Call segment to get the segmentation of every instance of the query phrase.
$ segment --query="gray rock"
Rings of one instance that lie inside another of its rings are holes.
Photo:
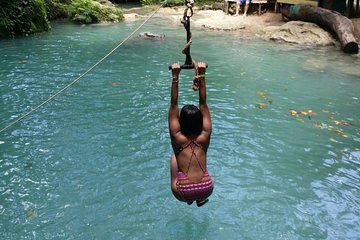
[[[140,39],[141,38],[150,39],[161,40],[165,39],[165,35],[163,33],[157,34],[149,32],[143,32],[139,34]]]
[[[264,37],[270,40],[278,41],[282,41],[292,43],[308,45],[319,45],[323,46],[328,45],[334,45],[335,41],[329,32],[326,31],[319,27],[317,24],[299,21],[290,21],[281,26],[272,27],[268,27],[264,29]]]

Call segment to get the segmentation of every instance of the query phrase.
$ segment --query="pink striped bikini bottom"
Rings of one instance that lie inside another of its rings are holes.
[[[188,202],[199,200],[204,200],[209,197],[212,193],[213,189],[213,182],[211,176],[209,175],[207,170],[206,170],[202,179],[200,182],[194,182],[190,181],[187,175],[181,171],[178,171],[177,176],[177,180],[176,184],[177,188],[182,195],[184,199]]]

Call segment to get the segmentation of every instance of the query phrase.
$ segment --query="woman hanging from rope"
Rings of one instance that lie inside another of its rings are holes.
[[[206,203],[213,190],[213,181],[207,170],[207,160],[206,156],[210,141],[212,126],[210,114],[206,100],[206,89],[205,80],[206,64],[200,61],[196,67],[195,63],[195,72],[194,83],[197,83],[199,94],[199,108],[193,105],[185,105],[181,110],[179,116],[178,101],[178,92],[179,74],[181,69],[179,64],[175,64],[171,65],[172,73],[171,101],[168,118],[169,129],[172,147],[175,154],[170,159],[171,167],[171,188],[174,195],[178,200],[191,204],[196,201],[198,208]]]

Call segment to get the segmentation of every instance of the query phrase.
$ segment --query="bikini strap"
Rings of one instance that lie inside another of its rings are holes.
[[[202,167],[198,158],[195,152],[195,148],[197,147],[202,148],[202,146],[196,142],[196,141],[192,139],[192,140],[189,141],[188,144],[184,145],[186,146],[180,149],[181,151],[186,148],[190,146],[190,147],[192,151],[192,152],[187,169],[186,174],[188,173],[191,163],[193,156],[194,156],[197,161],[198,164],[202,171],[205,173],[205,171],[203,167]]]
[[[191,142],[192,141],[194,140],[189,140],[191,141],[187,141],[189,142],[184,146],[181,147],[178,152],[179,153],[185,149],[190,146]]]

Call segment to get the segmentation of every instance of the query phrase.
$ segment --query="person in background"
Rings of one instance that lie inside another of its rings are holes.
[[[241,11],[241,5],[244,5],[245,4],[244,10],[244,14],[242,15],[247,16],[248,11],[250,3],[251,3],[251,0],[237,0],[236,5],[236,11],[234,16],[239,16],[239,12]]]

